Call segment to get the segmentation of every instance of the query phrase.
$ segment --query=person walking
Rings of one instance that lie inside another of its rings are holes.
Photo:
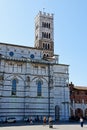
[[[82,128],[83,126],[83,119],[84,118],[80,117],[80,124]]]
[[[46,125],[46,117],[44,115],[43,120],[43,125]]]
[[[49,117],[49,128],[53,128],[53,124],[52,117]]]
[[[33,121],[31,116],[30,119],[30,124],[33,124]]]

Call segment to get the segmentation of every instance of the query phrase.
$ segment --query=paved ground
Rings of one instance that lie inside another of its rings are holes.
[[[46,126],[40,125],[27,125],[29,124],[25,125],[27,124],[23,125],[4,125],[4,124],[0,126],[0,130],[53,130],[51,129],[59,130],[83,130],[81,129],[86,130],[87,130],[87,124],[85,123],[83,127],[84,128],[80,127],[80,126],[79,122],[78,124],[63,124],[53,125],[53,128],[49,128],[49,125],[44,125]]]

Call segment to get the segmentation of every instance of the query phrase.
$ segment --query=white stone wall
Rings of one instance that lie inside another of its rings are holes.
[[[18,58],[16,59],[21,58],[27,59],[25,58],[31,58],[31,54],[35,55],[34,56],[34,59],[41,59],[42,58],[42,54],[41,50],[37,49],[39,50],[33,48],[22,46],[13,45],[0,43],[0,54],[2,54],[4,56],[14,58]],[[15,53],[14,54],[12,57],[8,54],[11,52]]]
[[[38,29],[35,29],[35,35],[38,35],[38,38],[39,40],[42,39],[42,31],[47,32],[51,34],[51,38],[53,42],[54,38],[54,34],[53,36],[54,33],[53,30],[54,32],[53,18],[53,14],[49,14],[43,13],[40,11],[36,17],[35,20],[35,28],[38,24]],[[44,28],[42,27],[42,23],[43,21],[47,23],[50,23],[50,30],[46,28]]]
[[[67,84],[68,82],[69,77],[68,72],[68,67],[67,65],[59,64],[55,64],[50,61],[49,62],[40,60],[39,59],[41,59],[40,55],[40,51],[33,49],[29,49],[30,52],[33,53],[37,52],[38,57],[39,57],[37,60],[37,63],[35,59],[31,60],[21,60],[20,56],[28,57],[28,48],[24,48],[23,52],[22,54],[21,49],[22,51],[23,47],[16,46],[12,46],[8,44],[8,46],[4,44],[0,44],[0,47],[2,51],[2,55],[6,56],[9,58],[3,57],[5,58],[1,57],[0,67],[0,71],[4,77],[5,78],[1,81],[0,79],[0,116],[4,118],[11,116],[14,116],[18,119],[16,120],[21,120],[25,117],[23,116],[32,116],[34,119],[37,115],[41,117],[40,118],[44,116],[48,117],[49,111],[49,107],[48,88],[50,87],[50,114],[55,120],[55,106],[58,105],[60,109],[59,114],[59,120],[67,120],[69,116],[69,111],[68,107],[69,99],[69,92]],[[42,88],[42,93],[41,97],[38,97],[37,94],[37,86],[36,81],[39,79],[43,81]],[[15,96],[11,95],[12,85],[12,79],[13,79],[15,78],[18,80],[17,85],[16,95]],[[11,57],[9,54],[10,51],[12,51],[15,53],[14,56]],[[52,82],[49,87],[48,82],[49,84],[49,73],[51,78],[50,82]],[[27,82],[27,76],[31,77],[30,78],[30,82]],[[50,63],[50,73],[48,67],[48,63]],[[10,49],[9,50],[7,49],[6,51],[6,47]]]
[[[53,69],[54,73],[54,98],[55,106],[58,105],[59,107],[59,111],[60,109],[59,114],[59,119],[62,120],[68,120],[70,114],[69,105],[70,101],[69,92],[68,84],[69,80],[68,67],[69,66],[58,64],[56,66],[55,64]]]

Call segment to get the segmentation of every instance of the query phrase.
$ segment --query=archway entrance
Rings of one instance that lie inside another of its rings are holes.
[[[75,110],[75,114],[76,120],[79,120],[80,117],[83,117],[83,113],[82,109],[78,108]]]
[[[85,118],[87,121],[87,107],[85,110]]]

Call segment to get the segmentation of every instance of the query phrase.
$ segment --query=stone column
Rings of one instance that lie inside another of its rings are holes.
[[[73,98],[73,114],[75,117],[75,102]]]

